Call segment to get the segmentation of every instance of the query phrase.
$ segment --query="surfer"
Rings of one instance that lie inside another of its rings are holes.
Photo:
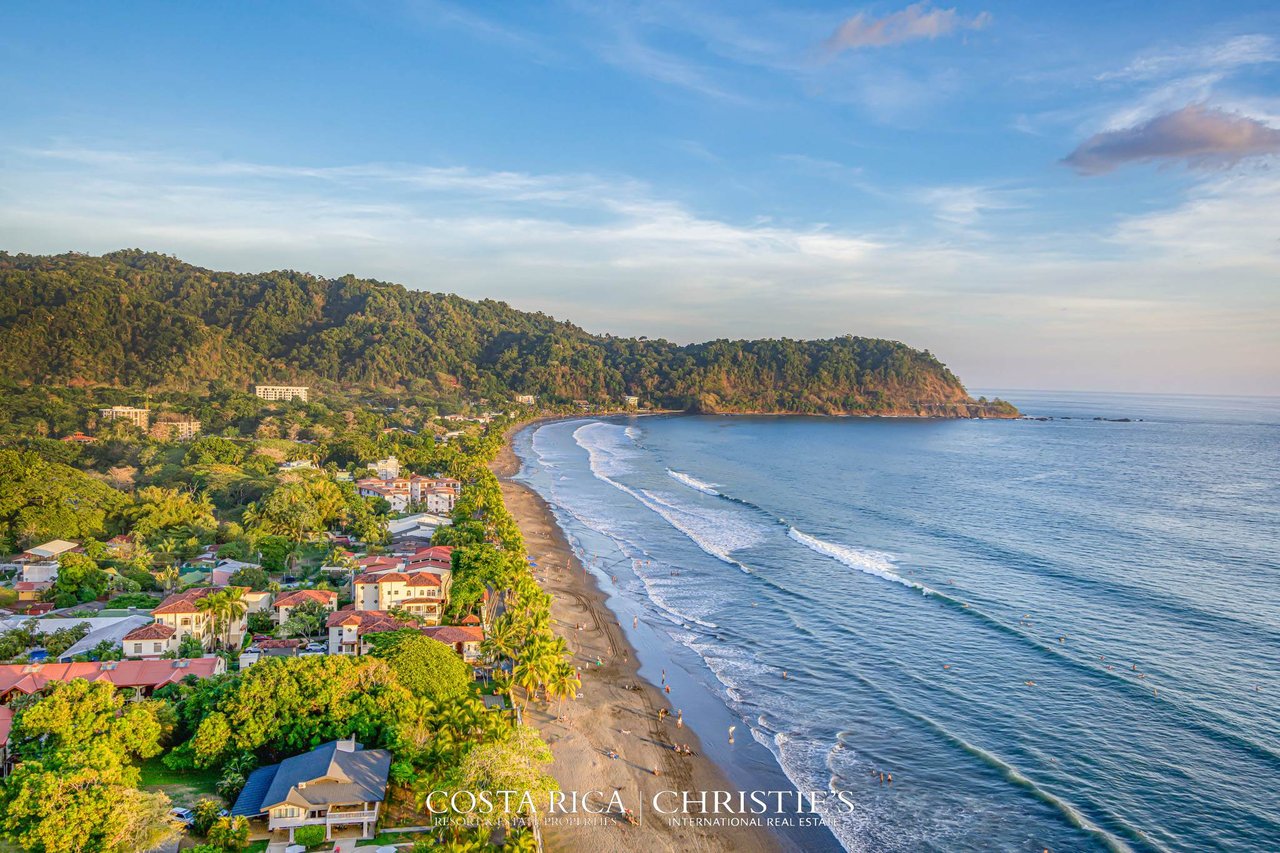
[[[728,742],[733,745],[734,742],[734,732],[737,726],[731,725],[728,729]]]

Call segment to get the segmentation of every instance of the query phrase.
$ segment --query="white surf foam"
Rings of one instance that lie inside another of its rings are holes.
[[[720,496],[721,493],[715,489],[712,485],[699,480],[687,474],[677,471],[671,469],[667,469],[668,475],[677,481],[690,488],[705,494],[712,496]]]
[[[623,432],[622,428],[602,423],[594,423],[580,428],[573,433],[574,440],[587,452],[591,471],[595,477],[629,495],[657,514],[686,536],[704,552],[749,574],[747,566],[729,556],[731,552],[763,542],[763,534],[758,527],[735,518],[731,512],[704,509],[680,504],[675,500],[648,490],[633,489],[613,477],[629,469],[628,459],[634,456],[621,449],[619,437]]]
[[[888,554],[825,541],[805,533],[793,527],[788,532],[789,537],[814,551],[830,557],[851,568],[892,581],[928,594],[932,594],[936,591],[924,585],[901,576],[894,572],[894,558]]]

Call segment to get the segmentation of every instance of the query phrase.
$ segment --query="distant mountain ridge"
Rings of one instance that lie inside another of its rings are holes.
[[[897,342],[849,336],[825,340],[721,340],[682,346],[667,341],[593,335],[572,324],[489,300],[474,301],[351,276],[329,279],[292,271],[245,274],[210,271],[162,254],[126,249],[97,257],[73,253],[53,256],[0,253],[0,378],[19,383],[111,385],[152,389],[198,390],[213,383],[296,382],[325,387],[413,390],[504,399],[530,393],[549,405],[579,400],[616,405],[623,395],[637,395],[649,406],[710,412],[835,413],[956,417],[1009,417],[1018,414],[1008,403],[972,400],[957,377],[932,355]]]

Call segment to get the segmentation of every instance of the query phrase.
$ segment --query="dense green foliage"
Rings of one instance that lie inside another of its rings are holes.
[[[11,739],[20,762],[0,790],[0,834],[20,849],[40,853],[80,853],[84,851],[131,853],[149,850],[177,834],[167,815],[169,804],[167,796],[138,791],[139,773],[132,761],[158,754],[164,730],[164,704],[152,701],[132,702],[109,683],[76,680],[51,685],[46,696],[20,710],[15,716]]]
[[[114,517],[123,510],[128,498],[106,484],[62,463],[50,462],[35,453],[0,449],[0,550],[13,551],[16,547],[58,538],[77,540],[105,535]]]
[[[71,254],[58,256],[0,255],[0,379],[23,382],[187,389],[275,380],[299,381],[322,387],[398,389],[456,399],[461,393],[500,400],[528,392],[550,406],[577,400],[617,407],[622,395],[632,394],[657,407],[714,411],[789,411],[959,415],[1011,413],[1011,408],[973,402],[954,375],[932,355],[897,342],[848,336],[827,340],[718,341],[682,346],[667,341],[597,336],[543,314],[520,312],[494,300],[475,301],[352,277],[325,279],[289,270],[249,275],[208,271],[162,255],[128,249],[99,257]],[[230,461],[226,446],[193,449],[202,462]]]
[[[437,702],[461,696],[470,691],[472,682],[471,669],[451,647],[411,629],[372,636],[373,656],[386,660],[402,685],[418,696]]]

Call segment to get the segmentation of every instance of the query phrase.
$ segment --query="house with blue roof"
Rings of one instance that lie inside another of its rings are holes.
[[[353,738],[327,743],[311,751],[253,771],[231,810],[231,814],[254,819],[266,818],[269,831],[287,831],[290,844],[298,827],[312,825],[324,826],[326,840],[331,839],[334,826],[360,825],[363,839],[373,837],[381,803],[385,798],[392,756],[388,750],[365,750]]]

